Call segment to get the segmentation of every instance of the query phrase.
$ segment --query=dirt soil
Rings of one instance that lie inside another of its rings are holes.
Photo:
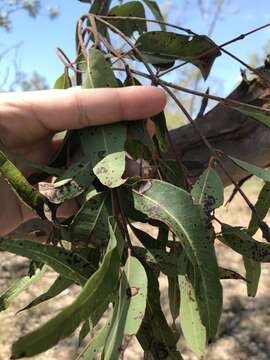
[[[244,281],[223,280],[224,294],[224,307],[218,339],[209,347],[205,359],[210,360],[270,360],[270,264],[264,264],[262,268],[262,275],[259,290],[256,298],[247,298],[246,289]],[[27,304],[35,297],[45,291],[55,278],[55,274],[49,272],[37,286],[33,285],[16,299],[7,311],[0,313],[0,360],[9,360],[11,344],[21,336],[34,329],[46,321],[53,315],[72,301],[80,289],[76,286],[67,290],[55,299],[30,310],[16,314],[16,312]],[[28,260],[6,253],[0,253],[0,293],[4,291],[15,279],[27,272]],[[73,337],[62,341],[53,349],[30,359],[35,360],[74,360],[81,349],[78,345],[78,331]],[[233,225],[243,225],[249,223],[250,213],[241,198],[238,195],[228,209],[224,208],[219,210],[216,215],[224,221]],[[240,256],[229,250],[223,244],[217,244],[217,252],[220,265],[237,271],[244,275],[244,270]],[[134,341],[125,353],[125,360],[139,360],[144,358],[138,342]],[[244,186],[245,191],[254,203],[262,183],[253,180]],[[166,280],[162,277],[160,284],[164,309],[168,313],[168,308],[165,297],[167,289]],[[180,341],[184,360],[196,360],[195,356]],[[231,189],[226,189],[227,196]],[[268,222],[270,225],[270,218],[268,214]],[[256,239],[261,239],[258,233]]]

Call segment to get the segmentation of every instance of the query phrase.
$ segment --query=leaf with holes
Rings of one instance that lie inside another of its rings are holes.
[[[109,193],[103,192],[98,194],[94,189],[86,194],[84,203],[73,219],[67,231],[68,231],[69,240],[73,242],[81,242],[79,241],[87,242],[93,244],[97,246],[103,246],[107,243],[109,239],[109,235],[108,218],[111,212],[108,202]]]
[[[197,298],[197,291],[195,290],[196,284],[200,278],[196,276],[196,272],[194,271],[190,274],[187,273],[187,261],[180,261],[181,265],[178,278],[180,291],[180,322],[183,333],[185,339],[187,344],[194,353],[199,357],[203,357],[205,351],[207,336],[207,332],[205,327],[202,322],[200,311],[199,312],[200,305]],[[183,254],[182,258],[185,257]]]
[[[15,281],[0,297],[0,311],[6,310],[17,296],[25,290],[30,286],[36,283],[43,277],[45,273],[48,269],[46,265],[42,265],[42,267],[36,269],[34,274],[31,275],[29,274]]]
[[[107,336],[103,351],[103,360],[118,360],[121,356],[121,352],[131,339],[131,337],[136,335],[140,327],[143,320],[146,306],[147,292],[147,277],[144,268],[136,258],[129,256],[121,276],[119,291],[119,296],[114,308],[111,326]]]
[[[136,47],[141,53],[145,61],[154,65],[163,64],[167,64],[179,60],[190,62],[199,68],[205,80],[208,76],[212,66],[216,58],[221,54],[216,44],[206,36],[195,36],[191,37],[186,35],[179,34],[171,32],[154,31],[142,34],[138,39],[135,45]]]
[[[115,16],[128,17],[134,17],[145,18],[145,11],[143,5],[138,1],[132,1],[116,6],[110,10],[108,16],[115,17]],[[138,20],[120,19],[110,19],[108,21],[122,32],[129,37],[137,30],[140,34],[147,31],[146,22]]]
[[[259,262],[266,263],[270,262],[270,244],[260,242],[253,239],[247,232],[247,230],[240,229],[223,224],[222,229],[222,235],[218,236],[218,239],[223,243],[238,253],[252,260]]]
[[[223,184],[219,176],[215,170],[211,168],[207,168],[199,178],[194,185],[192,189],[191,194],[194,199],[196,203],[200,204],[207,212],[211,211],[223,205],[224,199],[224,191]]]
[[[123,247],[123,239],[119,227],[111,218],[110,225],[111,238],[101,266],[89,279],[75,301],[68,306],[57,315],[42,326],[31,333],[26,335],[18,340],[12,347],[12,357],[16,359],[33,356],[45,351],[55,345],[62,339],[68,336],[79,326],[82,321],[91,317],[91,314],[95,312],[97,308],[102,307],[107,300],[108,296],[113,292],[117,285],[120,268],[120,259]]]
[[[105,125],[97,127],[86,128],[78,131],[81,141],[83,152],[92,164],[94,173],[103,185],[113,188],[119,186],[125,182],[125,181],[122,177],[125,170],[125,153],[124,149],[126,138],[126,127],[121,124],[115,124],[113,125]],[[110,66],[102,52],[92,48],[89,52],[87,59],[87,76],[82,88],[118,87],[118,83]]]
[[[84,285],[88,278],[95,270],[89,262],[79,255],[65,249],[51,245],[45,245],[28,240],[13,240],[2,238],[0,238],[0,251],[7,251],[14,254],[32,259],[33,260],[42,262],[49,266],[57,272],[67,278]]]
[[[216,335],[220,318],[222,305],[222,288],[220,283],[216,256],[213,244],[209,239],[204,218],[204,214],[200,205],[194,204],[191,195],[185,191],[168,183],[157,180],[152,180],[150,189],[143,193],[133,190],[133,196],[135,208],[148,215],[148,217],[164,222],[179,239],[189,259],[194,267],[198,268],[201,278],[201,296],[203,299],[204,305],[202,321],[207,330],[208,338],[211,339]]]

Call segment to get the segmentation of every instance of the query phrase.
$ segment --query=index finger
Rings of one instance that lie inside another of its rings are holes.
[[[112,123],[124,120],[131,120],[147,118],[160,112],[164,107],[166,103],[166,97],[163,91],[158,88],[150,86],[133,86],[122,88],[87,89],[76,88],[68,90],[49,90],[32,92],[5,94],[1,94],[0,119],[1,121],[1,113],[5,112],[5,119],[12,118],[13,124],[13,129],[17,127],[16,131],[22,136],[27,134],[39,138],[53,131],[59,131],[67,129],[76,129],[89,126]]]

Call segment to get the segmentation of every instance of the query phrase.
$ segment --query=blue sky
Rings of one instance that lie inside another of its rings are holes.
[[[57,20],[51,21],[44,15],[40,15],[37,20],[30,19],[26,14],[18,13],[13,18],[15,24],[11,34],[2,33],[0,43],[1,47],[18,43],[24,41],[19,51],[20,65],[22,70],[26,72],[37,71],[46,77],[51,87],[58,75],[62,73],[63,67],[55,53],[55,48],[59,45],[72,59],[74,55],[74,31],[77,18],[88,9],[88,5],[75,0],[41,0],[45,7],[54,4],[58,6],[61,15]],[[269,0],[259,0],[255,1],[243,0],[231,0],[215,29],[212,38],[219,44],[260,25],[270,22],[270,5]],[[197,7],[197,0],[172,0],[173,6],[171,18],[175,22],[202,34],[207,33],[208,20],[202,18]],[[270,27],[228,47],[227,49],[248,63],[251,53],[262,53],[265,45],[270,39]],[[240,65],[224,55],[216,60],[212,73],[212,79],[222,79],[224,92],[228,93],[239,79],[239,73]],[[157,1],[161,5],[167,5],[169,0]],[[6,68],[3,63],[2,68]]]

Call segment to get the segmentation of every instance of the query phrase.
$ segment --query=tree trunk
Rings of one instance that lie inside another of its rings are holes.
[[[251,118],[223,105],[219,104],[202,117],[196,120],[201,131],[204,135],[215,148],[221,150],[227,154],[261,167],[267,167],[270,163],[270,129]],[[210,155],[208,150],[194,130],[191,124],[190,124],[172,131],[171,135],[177,151],[180,156],[193,177],[197,176],[207,167]],[[264,107],[270,107],[270,90],[265,88],[257,78],[249,82],[244,79],[239,86],[228,96],[228,98],[254,105]],[[247,174],[233,164],[227,159],[223,164],[230,173],[234,180],[238,181],[247,175]],[[220,174],[225,185],[229,185],[230,181],[224,173],[220,169]]]

